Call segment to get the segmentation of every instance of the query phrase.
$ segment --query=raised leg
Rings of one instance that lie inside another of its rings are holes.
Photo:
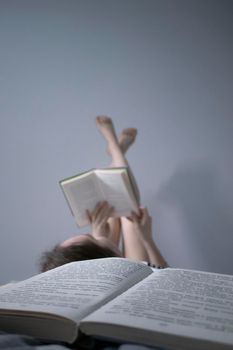
[[[111,157],[111,162],[109,167],[116,167],[125,166],[129,167],[128,163],[125,157],[125,153],[134,142],[137,134],[137,129],[132,128],[124,129],[121,134],[118,141],[112,119],[106,116],[98,116],[96,119],[96,124],[98,129],[105,139],[107,143],[107,152]],[[108,221],[110,225],[111,229],[111,240],[117,245],[119,245],[121,229],[121,220],[118,218],[110,218]]]
[[[100,116],[96,118],[97,127],[106,140],[107,142],[107,150],[108,154],[112,157],[111,167],[127,166],[130,172],[131,180],[134,186],[138,201],[139,202],[140,198],[139,191],[134,177],[131,170],[128,162],[125,156],[125,153],[128,149],[134,142],[137,134],[137,129],[132,128],[124,129],[121,134],[118,141],[112,120],[108,117],[104,116]],[[139,232],[134,232],[134,227],[133,223],[129,220],[125,218],[121,218],[121,224],[123,236],[123,252],[124,256],[136,260],[148,260],[148,256],[146,251],[141,241]],[[114,233],[114,226],[115,224],[114,219],[110,219],[110,224],[112,224],[113,230]]]
[[[123,130],[119,141],[118,141],[113,123],[110,117],[104,116],[97,116],[96,121],[97,127],[106,140],[107,142],[107,150],[112,158],[112,162],[110,166],[115,167],[122,167],[124,166],[128,168],[129,173],[134,189],[135,194],[139,205],[140,203],[140,195],[138,187],[134,176],[127,160],[125,156],[124,149],[127,150],[130,145],[134,142],[137,132],[137,130],[132,128]],[[122,144],[123,149],[120,149]]]
[[[129,128],[123,130],[118,140],[121,151],[124,155],[130,147],[135,141],[137,134],[137,129],[133,128]],[[111,238],[114,243],[118,246],[119,245],[121,230],[121,219],[119,218],[110,218],[108,222],[109,222],[111,229],[112,235],[111,233]],[[110,167],[120,166],[117,163],[114,158],[112,158],[112,163],[111,161]],[[111,152],[107,151],[109,152],[111,156]]]

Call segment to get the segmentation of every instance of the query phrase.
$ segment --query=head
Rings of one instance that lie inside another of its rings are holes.
[[[113,257],[117,257],[121,256],[119,249],[108,239],[104,237],[95,238],[91,235],[87,234],[82,235],[74,236],[55,246],[52,250],[44,252],[41,259],[40,264],[40,268],[41,272],[49,270],[67,263],[75,261],[87,260],[100,258]]]

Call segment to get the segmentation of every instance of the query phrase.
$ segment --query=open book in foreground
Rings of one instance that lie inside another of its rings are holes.
[[[101,201],[108,201],[110,205],[114,207],[114,216],[129,216],[132,211],[138,212],[138,205],[135,194],[128,171],[129,170],[125,167],[116,168],[93,169],[78,175],[62,180],[59,182],[72,213],[78,226],[84,226],[90,224],[86,214],[86,210],[93,211],[97,203]]]
[[[18,283],[0,288],[0,330],[34,336],[42,339],[72,343],[83,333],[89,336],[98,337],[124,342],[132,342],[155,346],[163,346],[172,349],[207,349],[216,350],[233,348],[233,276],[189,270],[167,268],[160,270],[153,270],[144,263],[130,261],[123,258],[106,258],[77,262],[73,262],[38,275]]]

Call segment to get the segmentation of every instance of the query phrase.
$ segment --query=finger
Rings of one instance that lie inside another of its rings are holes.
[[[92,222],[92,218],[90,213],[89,210],[86,210],[87,217],[91,225]]]
[[[144,222],[144,208],[140,207],[139,210],[139,214],[135,214],[137,218],[137,220],[136,218],[138,224],[143,224]]]
[[[107,223],[108,219],[112,216],[114,211],[114,207],[110,206],[109,206],[108,202],[107,204],[103,206],[100,213],[99,214],[99,220],[101,224],[103,224]]]
[[[115,210],[116,209],[112,206],[109,206],[108,210],[107,211],[108,218],[111,218],[109,217],[113,216],[113,214]]]
[[[100,217],[103,206],[104,208],[105,202],[101,201],[103,202],[99,202],[97,203],[93,212],[93,218],[95,221],[99,221],[98,220]]]
[[[147,222],[151,222],[152,218],[149,214],[148,208],[146,206],[144,209],[143,207],[143,212],[142,223],[145,224]]]
[[[95,216],[97,211],[99,207],[101,202],[98,202],[95,206],[93,210],[91,212],[89,211],[90,214],[93,218]]]
[[[141,208],[139,206],[136,212],[135,210],[136,215],[139,217],[141,216]]]
[[[140,222],[140,218],[139,217],[136,213],[132,211],[131,214],[132,221],[138,223]]]

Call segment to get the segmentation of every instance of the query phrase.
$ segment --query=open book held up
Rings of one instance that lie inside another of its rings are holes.
[[[131,342],[182,350],[199,349],[220,350],[233,348],[233,276],[190,270],[166,268],[153,270],[144,263],[131,261],[123,258],[107,258],[69,263],[18,283],[0,288],[0,330],[33,336],[43,339],[73,343],[82,334],[92,337],[97,337],[124,342]]]
[[[89,221],[87,217],[86,210],[93,211],[97,203],[101,201],[108,201],[110,205],[114,207],[114,216],[118,217],[123,216],[129,216],[132,211],[138,212],[138,205],[133,186],[132,185],[127,167],[122,167],[120,168],[93,169],[72,177],[67,178],[59,182],[72,213],[78,226],[84,226],[89,224]]]

